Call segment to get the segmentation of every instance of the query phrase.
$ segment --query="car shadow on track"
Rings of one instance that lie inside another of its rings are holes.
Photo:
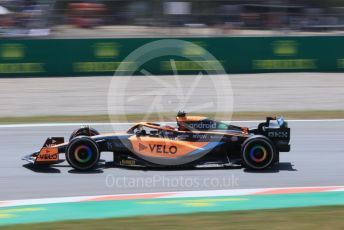
[[[277,173],[281,171],[296,171],[298,170],[294,168],[294,165],[289,162],[280,162],[280,163],[270,168],[263,170],[259,171],[255,170],[244,169],[244,172],[249,173]]]
[[[140,171],[184,171],[205,170],[243,170],[242,166],[238,165],[236,166],[216,167],[204,167],[200,168],[188,167],[171,167],[167,168],[159,167],[140,167],[120,166],[116,165],[112,162],[108,162],[102,161],[95,169],[88,171],[80,171],[73,169],[68,170],[68,173],[75,174],[99,174],[104,173],[104,170],[112,168],[117,168],[125,170]],[[70,165],[56,165],[46,166],[42,165],[36,166],[29,163],[22,166],[34,172],[39,173],[61,173],[61,170],[58,168],[70,168]],[[281,171],[298,171],[294,167],[294,165],[289,162],[280,162],[279,164],[267,169],[261,171],[245,169],[243,171],[246,173],[277,173]]]
[[[180,166],[159,167],[139,166],[129,166],[117,165],[112,162],[106,162],[104,168],[117,168],[125,170],[138,171],[181,171],[208,170],[212,170],[237,169],[241,169],[242,167],[238,165],[238,166],[227,166],[223,167],[217,166],[208,167],[210,166],[204,167]]]
[[[103,173],[104,164],[99,164],[95,169],[87,171],[80,171],[73,169],[68,165],[34,165],[30,163],[26,163],[28,164],[24,164],[23,167],[37,173],[45,173],[49,174],[50,173],[54,174],[61,173],[61,170],[58,168],[69,168],[68,173],[77,174],[98,174]]]
[[[122,166],[118,166],[113,164],[113,162],[106,162],[105,167],[106,168],[118,168],[126,170],[150,171],[183,171],[204,170],[242,170],[247,173],[277,173],[281,171],[296,171],[298,170],[294,168],[294,165],[289,162],[281,162],[277,165],[274,166],[270,168],[259,171],[255,170],[243,169],[243,167],[239,165],[234,166],[218,167],[205,167],[201,168],[189,167],[170,167],[166,168],[162,167],[142,167]]]
[[[54,167],[52,167],[48,165],[41,165],[38,167],[30,163],[26,163],[28,164],[24,164],[23,167],[25,167],[25,168],[37,173],[61,173],[61,170],[58,169]]]
[[[105,172],[100,168],[95,168],[95,169],[87,171],[80,171],[73,169],[69,170],[68,173],[77,174],[100,174]]]

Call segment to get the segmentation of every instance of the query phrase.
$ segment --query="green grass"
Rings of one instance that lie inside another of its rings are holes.
[[[331,111],[280,111],[272,112],[268,111],[254,112],[235,112],[230,120],[264,120],[266,116],[276,116],[283,115],[287,119],[339,119],[344,118],[344,110],[335,111],[329,110]],[[84,123],[101,122],[109,122],[111,121],[108,115],[89,115],[57,116],[51,115],[53,116],[43,116],[21,117],[0,117],[0,124],[27,123],[49,123],[72,122]],[[111,115],[112,121],[119,122],[134,122],[143,121],[145,117],[149,118],[145,121],[162,121],[161,117],[165,121],[174,121],[176,113],[155,113],[148,116],[144,114]],[[214,113],[192,113],[192,115],[199,115],[206,116],[214,118],[221,120],[229,120],[230,116],[222,113],[218,114]]]
[[[0,229],[16,230],[39,229],[60,229],[77,230],[100,229],[133,229],[137,230],[188,229],[206,230],[211,229],[217,230],[224,229],[232,229],[255,230],[259,229],[288,230],[302,230],[327,229],[331,230],[340,229],[344,229],[344,206],[325,206],[323,207],[295,208],[249,211],[228,212],[208,213],[202,213],[179,215],[153,216],[91,220],[68,221],[62,222],[56,222],[40,224],[29,224],[6,226],[0,227]]]

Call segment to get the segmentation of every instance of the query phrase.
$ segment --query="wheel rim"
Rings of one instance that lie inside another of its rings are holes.
[[[257,145],[250,149],[249,155],[252,160],[257,163],[261,163],[261,162],[265,161],[268,156],[268,152],[266,148],[264,146],[260,145]]]
[[[251,143],[247,143],[243,151],[243,157],[245,162],[250,168],[255,169],[263,169],[267,167],[273,162],[274,154],[274,150],[270,143],[264,140],[260,140],[258,144],[256,141],[252,141]]]
[[[90,161],[92,157],[92,149],[88,146],[84,145],[80,145],[75,149],[74,154],[75,159],[80,163],[86,163]]]

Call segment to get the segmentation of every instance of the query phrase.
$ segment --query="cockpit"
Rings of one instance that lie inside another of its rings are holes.
[[[183,131],[215,131],[236,130],[241,130],[241,128],[239,127],[234,126],[218,121],[213,120],[206,117],[198,116],[189,116],[184,112],[179,112],[176,118],[177,125],[177,129]]]
[[[173,131],[177,131],[176,130],[174,127],[170,126],[161,126],[160,124],[152,123],[138,123],[132,127],[126,132],[129,134],[136,134],[137,136],[141,136],[160,137],[168,137],[169,135],[173,135]]]
[[[179,112],[176,117],[177,127],[167,126],[162,126],[159,124],[146,122],[139,123],[130,128],[126,133],[133,134],[142,136],[161,137],[168,137],[176,135],[179,131],[198,132],[203,131],[222,132],[227,131],[242,132],[242,128],[237,126],[230,125],[222,122],[213,120],[206,117],[196,116],[188,116],[183,112]]]

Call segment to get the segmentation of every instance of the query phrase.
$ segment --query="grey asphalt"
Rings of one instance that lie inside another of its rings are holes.
[[[76,126],[58,127],[30,127],[0,128],[0,200],[51,197],[90,195],[117,194],[170,191],[194,190],[230,189],[277,187],[302,186],[327,186],[344,185],[344,152],[343,148],[344,140],[344,121],[331,122],[327,121],[320,121],[304,122],[295,121],[289,123],[292,130],[291,153],[281,153],[281,162],[278,168],[258,173],[248,172],[240,168],[224,169],[171,170],[155,170],[127,169],[112,167],[108,164],[104,164],[99,170],[88,173],[78,173],[71,169],[66,163],[42,170],[38,170],[25,166],[25,162],[21,160],[22,156],[40,148],[47,136],[68,136]],[[112,126],[94,126],[100,131],[112,131]],[[111,154],[105,153],[102,158],[111,160]],[[115,126],[115,129],[126,129],[126,125]],[[256,123],[249,123],[250,127]]]
[[[67,115],[108,114],[108,105],[109,91],[115,93],[110,97],[112,114],[121,114],[150,112],[171,111],[176,112],[183,109],[189,112],[229,111],[231,106],[235,112],[246,111],[330,110],[342,110],[344,106],[344,73],[276,73],[272,74],[239,74],[223,76],[205,76],[201,78],[197,76],[156,76],[152,78],[148,76],[132,77],[124,84],[123,80],[129,77],[93,77],[63,78],[30,78],[0,79],[1,90],[0,95],[0,117],[12,116]],[[118,87],[118,89],[109,90],[109,85]]]

